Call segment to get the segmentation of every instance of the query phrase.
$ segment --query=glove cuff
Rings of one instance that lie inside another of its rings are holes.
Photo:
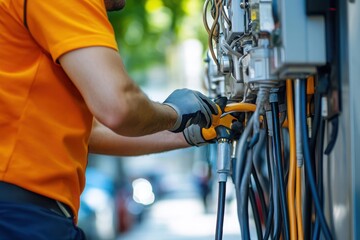
[[[184,129],[183,134],[185,139],[189,145],[194,146],[198,146],[196,147],[202,146],[208,143],[204,139],[201,132],[201,128],[197,125],[192,125]]]
[[[175,123],[171,129],[168,130],[175,133],[183,131],[182,130],[181,128],[180,130],[182,120],[181,119],[181,115],[179,109],[174,105],[170,103],[163,103],[163,104],[168,106],[174,109],[176,112],[178,116],[177,115],[177,119]]]

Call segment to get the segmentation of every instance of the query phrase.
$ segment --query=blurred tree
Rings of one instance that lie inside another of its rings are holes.
[[[206,35],[205,30],[202,24],[202,10],[203,0],[128,0],[123,11],[109,13],[109,18],[114,28],[121,55],[128,70],[131,74],[136,73],[143,72],[155,65],[165,64],[166,60],[167,50],[171,46],[176,44],[185,39],[194,38],[199,39],[205,46],[206,42]],[[140,84],[146,83],[145,76],[137,74],[136,81]]]

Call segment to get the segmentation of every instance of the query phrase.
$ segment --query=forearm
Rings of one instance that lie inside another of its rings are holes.
[[[144,136],[138,137],[128,137],[119,135],[102,125],[95,121],[94,125],[89,141],[89,153],[122,156],[134,156],[155,153],[173,150],[183,148],[189,147],[189,145],[184,138],[182,133],[173,133],[169,131],[163,131],[156,133]]]
[[[72,51],[65,54],[59,58],[62,67],[78,89],[82,95],[87,105],[97,120],[112,130],[121,135],[132,136],[141,136],[172,128],[176,122],[177,114],[175,110],[168,106],[151,101],[141,90],[130,77],[127,73],[117,52],[112,49],[101,47],[90,47]]]
[[[127,102],[123,105],[131,107],[126,112],[126,116],[123,117],[123,121],[115,128],[112,129],[117,133],[124,136],[141,136],[146,135],[165,130],[171,129],[174,125],[177,118],[177,114],[174,109],[166,105],[156,102],[152,101],[144,94],[142,92],[136,85],[132,85],[131,89],[124,90],[123,100]]]

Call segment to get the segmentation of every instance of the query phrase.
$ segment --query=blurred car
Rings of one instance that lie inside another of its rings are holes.
[[[119,234],[127,232],[136,224],[141,222],[148,209],[155,201],[155,195],[159,190],[155,183],[150,183],[155,181],[154,176],[150,177],[152,181],[142,177],[123,178],[121,182],[117,182],[109,175],[94,167],[87,167],[86,174],[86,184],[80,199],[80,204],[78,226],[85,231],[88,240],[108,240],[115,239]]]
[[[95,168],[89,167],[86,172],[86,185],[80,199],[80,205],[78,225],[84,230],[88,239],[92,240],[107,239],[105,240],[115,239],[117,234],[118,219],[116,213],[115,191],[116,190],[114,181],[108,176]]]

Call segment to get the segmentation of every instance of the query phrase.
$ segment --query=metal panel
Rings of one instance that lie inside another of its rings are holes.
[[[360,9],[360,5],[359,1],[344,1],[340,0],[339,5],[340,16],[343,16],[340,21],[341,51],[341,70],[342,106],[342,111],[340,116],[339,133],[335,147],[332,153],[325,163],[324,168],[325,200],[325,212],[335,239],[360,239],[360,230],[358,227],[360,223],[360,129],[358,125],[360,122],[360,103],[359,99],[360,81],[360,69],[359,65],[360,61],[360,31],[359,26],[360,18],[359,14]]]
[[[360,129],[358,124],[360,123],[360,103],[359,99],[360,81],[360,66],[359,68],[360,60],[360,44],[359,46],[360,38],[360,29],[359,25],[360,19],[359,13],[360,9],[360,1],[350,1],[348,4],[348,15],[347,21],[349,30],[348,34],[349,38],[348,40],[349,52],[349,85],[350,97],[349,101],[351,128],[351,146],[352,174],[353,208],[351,212],[353,215],[353,239],[360,239],[360,230],[358,227],[360,223]]]
[[[274,67],[273,71],[279,74],[280,78],[300,78],[305,77],[309,74],[312,74],[316,72],[315,66],[320,66],[325,64],[326,60],[325,37],[325,31],[324,16],[306,16],[305,3],[303,0],[294,0],[290,1],[286,0],[281,0],[279,12],[280,14],[280,29],[279,33],[280,41],[275,43],[274,60],[273,58]]]

